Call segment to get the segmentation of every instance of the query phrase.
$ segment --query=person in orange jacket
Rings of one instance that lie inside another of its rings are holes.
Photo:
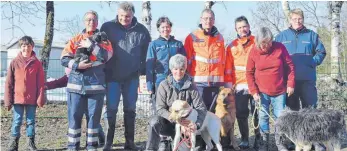
[[[235,28],[237,32],[237,39],[233,40],[227,47],[227,51],[231,53],[232,60],[234,61],[235,75],[235,87],[236,93],[235,97],[236,103],[236,115],[238,122],[240,132],[241,136],[241,142],[239,146],[242,150],[243,149],[249,148],[249,143],[248,139],[249,135],[249,128],[248,121],[249,111],[248,104],[250,101],[251,107],[251,112],[253,113],[255,107],[255,103],[253,97],[249,94],[246,76],[246,69],[247,61],[249,53],[254,46],[255,42],[255,36],[251,35],[250,26],[246,17],[245,16],[241,16],[235,19]],[[254,132],[256,137],[255,138],[254,147],[256,150],[259,146],[260,133],[258,128]],[[258,123],[258,115],[256,112],[254,119],[255,119],[254,124],[257,125]]]
[[[202,97],[207,109],[213,111],[215,106],[214,103],[217,97],[219,90],[221,86],[232,87],[232,84],[235,82],[233,76],[233,61],[230,52],[226,51],[224,44],[224,39],[217,29],[214,25],[215,21],[215,16],[214,12],[210,9],[204,9],[201,14],[199,28],[191,33],[186,37],[184,46],[186,51],[187,56],[188,64],[187,70],[193,79],[193,81],[196,85],[199,92]]]

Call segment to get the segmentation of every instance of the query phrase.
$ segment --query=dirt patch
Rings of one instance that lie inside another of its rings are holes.
[[[36,129],[36,144],[39,150],[66,150],[67,142],[67,131],[68,127],[67,114],[67,106],[63,104],[49,104],[44,107],[37,110]],[[7,150],[10,138],[12,118],[12,113],[5,110],[2,106],[1,111],[1,150]],[[136,125],[135,140],[140,147],[145,148],[145,143],[147,140],[147,129],[148,117],[142,117],[137,119],[136,120]],[[123,117],[117,116],[117,122],[116,131],[114,141],[114,149],[119,150],[123,150],[124,138],[124,132]],[[21,135],[19,147],[19,150],[26,150],[26,142],[25,121],[23,121],[23,125],[21,128]],[[81,147],[85,146],[86,126],[85,128],[86,123],[85,118],[82,125]],[[274,137],[275,136],[271,135],[271,151],[275,151],[276,150]],[[250,128],[250,144],[253,145],[254,139],[254,135],[252,128]],[[236,123],[235,128],[235,134],[239,143],[240,136],[238,128]],[[347,138],[344,138],[343,145],[343,150],[347,151]],[[247,151],[253,151],[253,149],[248,149]],[[102,121],[101,123],[103,127],[104,126]],[[249,122],[252,120],[249,118]],[[270,128],[273,130],[273,127]]]

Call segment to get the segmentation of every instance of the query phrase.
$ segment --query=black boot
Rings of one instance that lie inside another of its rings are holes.
[[[288,150],[285,145],[285,143],[284,145],[285,140],[284,136],[282,136],[277,133],[276,134],[276,129],[275,131],[275,140],[278,151],[288,151]]]
[[[139,150],[140,148],[136,146],[134,142],[135,128],[135,117],[136,113],[131,111],[128,111],[124,113],[124,123],[125,131],[124,135],[126,140],[125,139],[124,149],[127,150]]]
[[[261,141],[259,142],[261,142],[259,147],[259,151],[269,151],[269,133],[262,133],[261,136]]]
[[[248,119],[246,118],[242,118],[244,119],[237,119],[238,123],[241,136],[241,144],[240,142],[239,146],[241,149],[245,149],[249,148],[249,140],[248,142],[249,132]]]
[[[105,135],[103,131],[101,130],[99,130],[98,135],[99,142],[99,146],[104,146],[105,144]]]
[[[255,139],[253,147],[255,150],[258,150],[260,146],[261,140],[261,136],[259,128],[258,128],[254,130],[255,135]]]
[[[108,120],[104,119],[105,127],[105,131],[106,135],[105,137],[106,139],[105,144],[103,150],[106,151],[110,151],[112,148],[114,136],[115,130],[115,124],[116,124],[115,120]]]
[[[158,151],[171,151],[172,150],[171,147],[171,142],[169,138],[170,137],[164,137],[166,136],[162,137],[161,138],[159,145]]]
[[[37,149],[35,143],[35,137],[28,137],[27,143],[28,145],[28,150],[32,151],[36,151]]]
[[[9,149],[9,151],[18,151],[18,147],[19,137],[11,137]]]

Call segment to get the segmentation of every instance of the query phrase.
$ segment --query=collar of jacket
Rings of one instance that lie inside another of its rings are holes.
[[[291,25],[290,27],[288,28],[296,34],[302,33],[306,31],[307,29],[304,25],[301,29],[297,30],[293,29]]]
[[[201,30],[203,30],[205,36],[206,35],[214,37],[218,35],[219,33],[218,29],[214,26],[212,28],[210,33],[208,33],[202,28],[202,24],[200,24],[198,25]]]
[[[189,88],[190,87],[192,83],[192,79],[189,75],[185,74],[183,78],[181,79],[184,80],[184,83],[181,89],[181,90],[185,90]],[[168,84],[169,82],[170,87],[174,88],[173,83],[173,76],[171,73],[167,78],[168,80]]]
[[[25,60],[22,54],[21,53],[20,51],[17,55],[17,58],[20,62],[24,64],[28,64],[32,61],[38,59],[36,58],[36,54],[33,50],[31,54],[32,55],[28,58],[27,63]]]
[[[118,15],[117,15],[115,20],[116,24],[117,24],[123,28],[125,30],[129,30],[133,28],[137,25],[138,21],[137,23],[137,18],[134,16],[132,20],[131,24],[129,28],[125,28],[122,24],[120,24],[118,19]]]
[[[175,37],[170,35],[169,39],[165,39],[164,37],[160,36],[159,35],[158,40],[165,41],[172,41],[174,38]]]
[[[258,50],[256,50],[260,55],[264,55],[271,54],[273,51],[273,47],[274,43],[272,40],[272,45],[267,51],[263,51],[259,48],[256,46],[254,47]]]
[[[251,35],[251,31],[249,31],[249,33],[245,36],[247,37],[242,37],[238,34],[237,33],[238,41],[239,43],[243,45],[241,46],[246,46],[250,41]]]
[[[83,29],[82,32],[82,34],[94,35],[95,33],[99,32],[99,29],[97,29],[94,31],[90,32],[86,32],[86,29]]]

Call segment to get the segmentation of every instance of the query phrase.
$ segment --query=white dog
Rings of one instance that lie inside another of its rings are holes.
[[[218,151],[222,151],[222,146],[220,143],[220,136],[221,122],[219,118],[214,114],[210,112],[207,111],[207,113],[204,121],[199,131],[196,131],[192,132],[190,136],[191,140],[191,151],[194,151],[198,148],[195,148],[196,144],[196,135],[200,134],[207,145],[206,150],[206,151],[210,151],[213,147],[211,140],[212,139],[214,143],[215,143],[218,150]],[[179,125],[177,121],[181,120],[183,118],[189,120],[194,123],[197,121],[198,113],[198,112],[189,105],[186,101],[180,100],[175,100],[170,108],[171,112],[169,119],[173,121],[176,121],[175,132],[174,145],[174,149],[176,148],[180,141],[181,131],[181,125]]]

